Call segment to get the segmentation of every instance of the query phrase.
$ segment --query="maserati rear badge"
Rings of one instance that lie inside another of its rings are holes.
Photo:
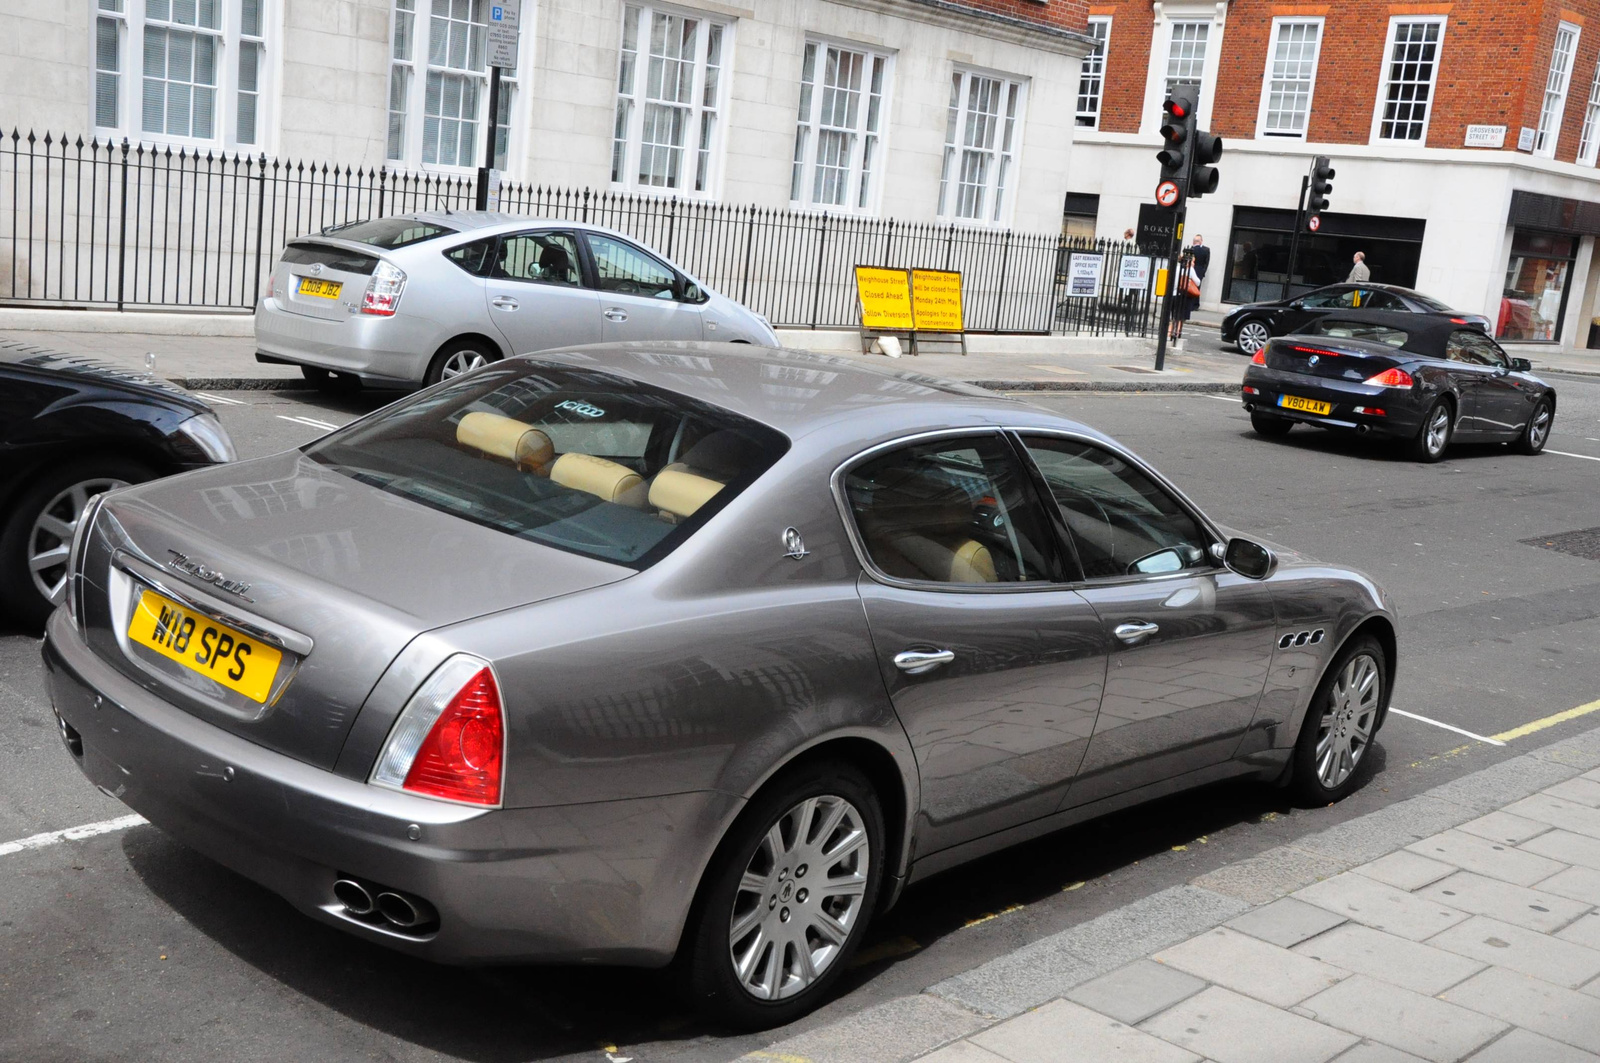
[[[193,560],[179,551],[169,549],[168,553],[172,556],[167,563],[168,567],[187,574],[202,582],[238,596],[247,602],[255,602],[246,593],[250,588],[250,584],[226,578],[222,573]]]
[[[785,529],[782,535],[782,540],[786,551],[784,557],[799,560],[808,555],[809,551],[805,548],[802,536],[796,528],[791,526]]]

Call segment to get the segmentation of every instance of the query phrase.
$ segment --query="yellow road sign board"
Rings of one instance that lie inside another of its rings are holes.
[[[906,270],[863,266],[855,266],[855,273],[863,328],[875,331],[912,331],[917,327],[913,314],[910,277]]]
[[[941,332],[964,332],[961,281],[961,274],[956,271],[913,269],[911,273],[911,300],[916,331]]]

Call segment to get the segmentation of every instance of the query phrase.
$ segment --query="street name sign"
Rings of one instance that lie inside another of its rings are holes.
[[[488,55],[486,64],[508,70],[514,69],[517,64],[518,34],[521,0],[496,0],[490,5],[487,33]]]
[[[1118,290],[1146,291],[1149,287],[1152,259],[1147,256],[1126,255],[1121,260],[1118,281]]]
[[[1466,126],[1464,142],[1464,147],[1475,148],[1503,148],[1507,130],[1506,125],[1483,125],[1475,124]]]

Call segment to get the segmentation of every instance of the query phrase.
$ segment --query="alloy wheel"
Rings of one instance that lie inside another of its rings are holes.
[[[471,348],[464,348],[453,352],[444,360],[440,375],[440,379],[449,379],[477,369],[487,364],[488,360],[482,352]]]
[[[1550,429],[1552,417],[1548,404],[1542,403],[1537,408],[1528,429],[1527,443],[1530,449],[1537,451],[1544,446]]]
[[[27,538],[27,561],[29,572],[35,587],[41,595],[55,605],[61,604],[65,593],[68,562],[72,540],[88,503],[95,495],[126,485],[127,481],[114,478],[96,478],[72,485],[56,495],[44,506],[35,520]]]
[[[1360,653],[1349,660],[1332,686],[1320,721],[1315,752],[1315,765],[1319,780],[1326,789],[1335,789],[1349,778],[1359,764],[1372,739],[1382,685],[1381,672],[1376,660],[1370,654]]]
[[[1450,409],[1445,405],[1441,404],[1436,407],[1427,424],[1425,441],[1428,452],[1435,455],[1442,453],[1448,442],[1450,426]]]
[[[729,924],[728,945],[735,975],[743,989],[756,999],[773,1000],[791,997],[805,990],[831,967],[862,918],[871,854],[865,820],[853,804],[840,796],[824,795],[803,799],[773,823],[755,850],[738,884]]]
[[[1249,321],[1240,328],[1237,338],[1237,346],[1246,354],[1253,355],[1264,347],[1270,338],[1270,332],[1263,323],[1255,321]]]

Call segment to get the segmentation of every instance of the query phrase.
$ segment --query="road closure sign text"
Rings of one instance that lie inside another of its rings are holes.
[[[907,270],[864,266],[857,265],[855,271],[862,326],[865,330],[895,332],[912,332],[917,326],[913,315],[910,278]]]
[[[960,332],[964,330],[961,281],[961,274],[956,271],[913,269],[911,273],[911,296],[915,329],[920,332]]]

